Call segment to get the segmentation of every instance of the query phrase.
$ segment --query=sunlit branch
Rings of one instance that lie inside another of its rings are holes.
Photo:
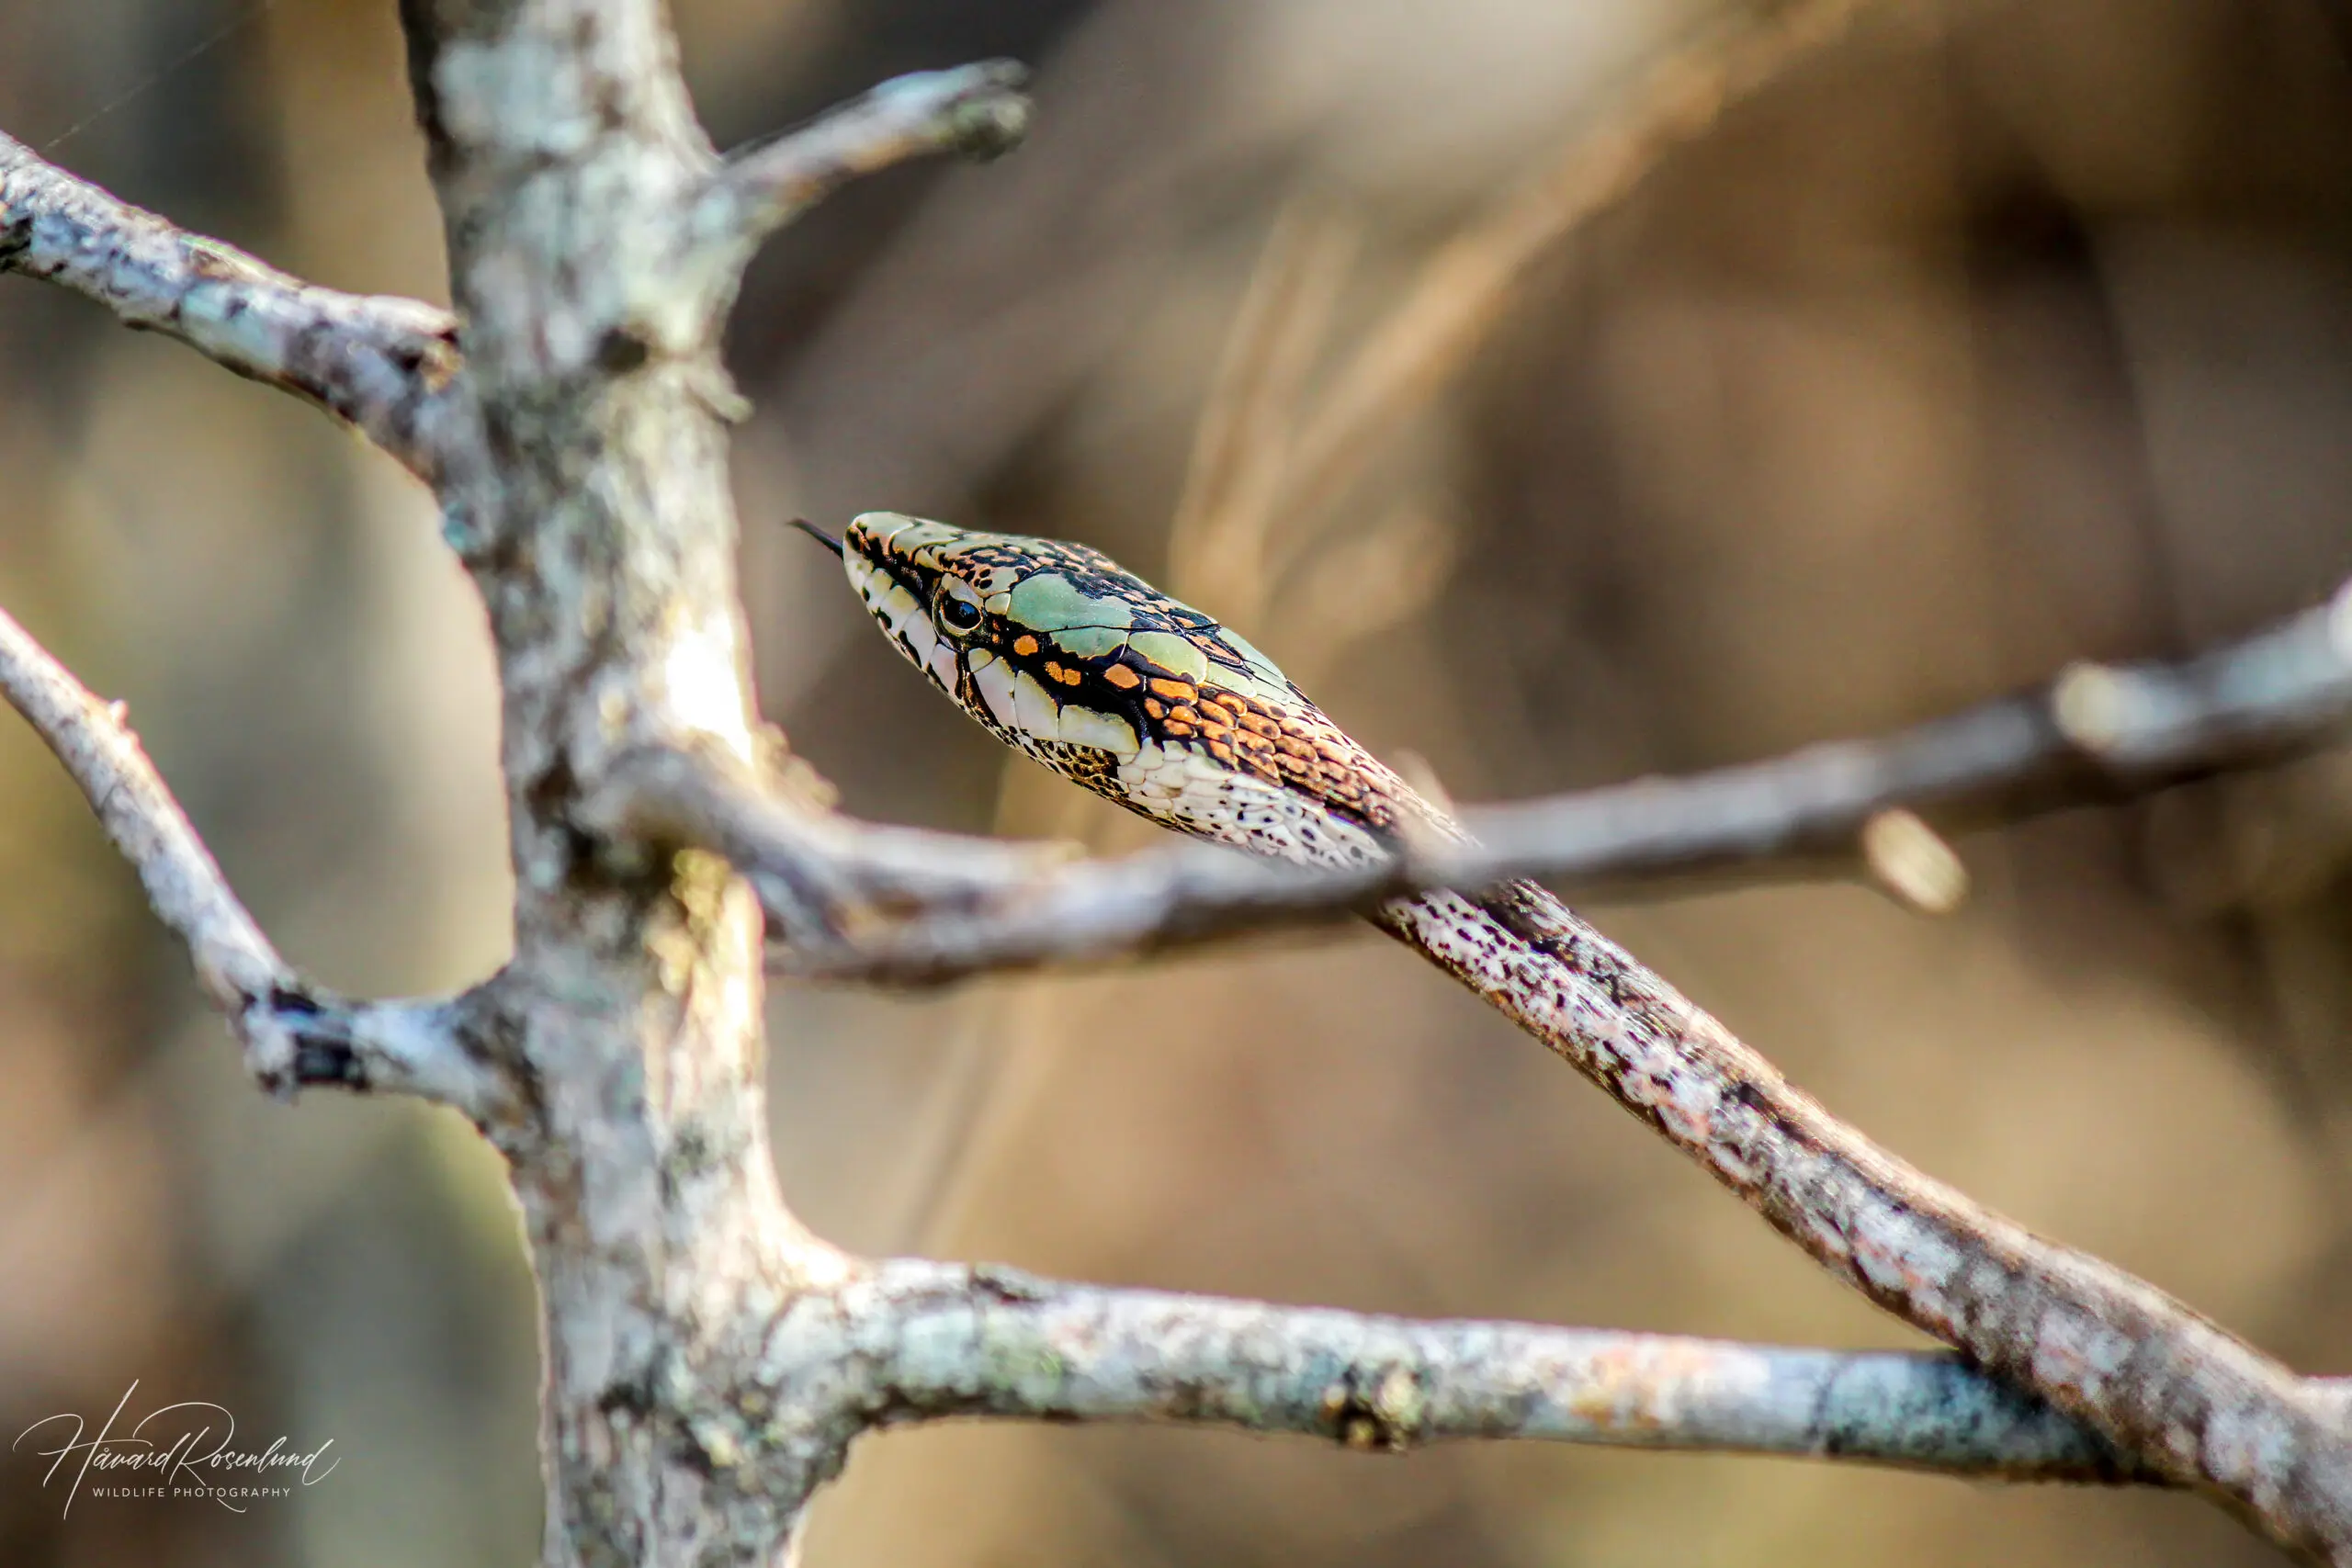
[[[764,1359],[772,1387],[791,1394],[801,1378],[833,1380],[832,1395],[891,1424],[954,1416],[1201,1424],[1320,1438],[1360,1449],[1396,1450],[1454,1438],[1529,1439],[1650,1449],[1809,1456],[2015,1481],[2148,1482],[2157,1479],[2071,1421],[1946,1354],[1829,1351],[1493,1321],[1419,1321],[1310,1307],[1046,1280],[994,1268],[898,1260],[877,1265],[852,1284],[786,1312],[769,1334]]]

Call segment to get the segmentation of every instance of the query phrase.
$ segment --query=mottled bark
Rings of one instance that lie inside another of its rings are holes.
[[[0,133],[0,267],[50,279],[104,304],[127,324],[176,336],[227,368],[312,402],[356,426],[429,483],[440,479],[440,460],[471,448],[471,409],[457,378],[456,321],[441,309],[403,298],[352,296],[298,281],[226,244],[193,235],[54,168],[20,143]]]
[[[1178,1421],[1322,1437],[1359,1449],[1396,1451],[1446,1439],[1513,1438],[1640,1448],[1828,1457],[2014,1481],[2147,1482],[2158,1479],[2070,1422],[1945,1355],[1892,1352],[1845,1353],[1498,1322],[1428,1322],[1154,1292],[1076,1285],[992,1269],[900,1260],[875,1266],[841,1290],[812,1296],[779,1319],[773,1339],[775,1386],[792,1396],[813,1369],[837,1380],[864,1419],[880,1424],[961,1416]]]

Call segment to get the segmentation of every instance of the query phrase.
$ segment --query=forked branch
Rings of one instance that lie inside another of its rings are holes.
[[[96,698],[5,612],[0,612],[0,690],[46,742],[91,803],[109,838],[137,872],[154,912],[186,944],[202,988],[231,1022],[244,1047],[248,1068],[266,1089],[283,1094],[311,1085],[402,1092],[447,1104],[481,1120],[498,1094],[498,1080],[466,1040],[458,1004],[441,999],[348,1003],[307,983],[284,963],[238,899],[129,727],[123,706]]]
[[[1072,858],[1070,846],[1019,842],[856,821],[774,780],[755,779],[720,748],[650,744],[627,750],[609,761],[596,787],[586,794],[574,812],[581,827],[624,840],[706,850],[728,859],[755,886],[775,938],[808,951],[853,953],[858,935],[910,914],[977,907]]]

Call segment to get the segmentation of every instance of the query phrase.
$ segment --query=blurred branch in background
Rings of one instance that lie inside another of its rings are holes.
[[[1287,624],[1262,599],[1291,566],[1312,554],[1327,532],[1326,516],[1358,483],[1370,461],[1407,419],[1434,401],[1505,317],[1530,271],[1583,226],[1623,199],[1672,152],[1704,134],[1728,107],[1752,96],[1842,34],[1859,15],[1891,0],[1801,0],[1781,6],[1744,9],[1703,37],[1682,43],[1602,111],[1598,124],[1568,139],[1556,163],[1440,246],[1322,389],[1310,386],[1356,243],[1346,224],[1294,206],[1279,221],[1236,319],[1196,434],[1192,462],[1169,534],[1170,587],[1236,624]],[[1357,589],[1382,582],[1383,574],[1355,572],[1347,579]]]
[[[1188,471],[1168,530],[1169,575],[1173,590],[1241,626],[1281,621],[1271,601],[1282,581],[1280,547],[1317,530],[1313,509],[1284,508],[1282,502],[1310,377],[1325,353],[1327,332],[1359,241],[1351,226],[1337,215],[1295,201],[1278,216],[1227,334],[1220,361],[1199,417]]]
[[[1904,10],[1912,0],[1793,0],[1791,4],[1747,7],[1706,36],[1677,48],[1622,98],[1606,106],[1594,127],[1571,140],[1555,166],[1443,245],[1420,270],[1413,285],[1342,369],[1303,426],[1279,485],[1269,489],[1269,502],[1278,509],[1315,513],[1343,497],[1370,456],[1407,415],[1428,402],[1455,375],[1502,319],[1532,266],[1585,224],[1626,197],[1669,152],[1703,134],[1728,107],[1753,95],[1832,41],[1864,12]]]

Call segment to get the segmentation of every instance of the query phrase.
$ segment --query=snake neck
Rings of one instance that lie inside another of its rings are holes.
[[[1179,720],[1137,727],[1136,745],[1116,751],[1046,738],[998,721],[980,708],[968,710],[999,739],[1113,804],[1178,832],[1291,863],[1327,868],[1355,868],[1392,856],[1398,840],[1416,835],[1458,840],[1464,835],[1456,823],[1303,697],[1285,702],[1204,682]]]

